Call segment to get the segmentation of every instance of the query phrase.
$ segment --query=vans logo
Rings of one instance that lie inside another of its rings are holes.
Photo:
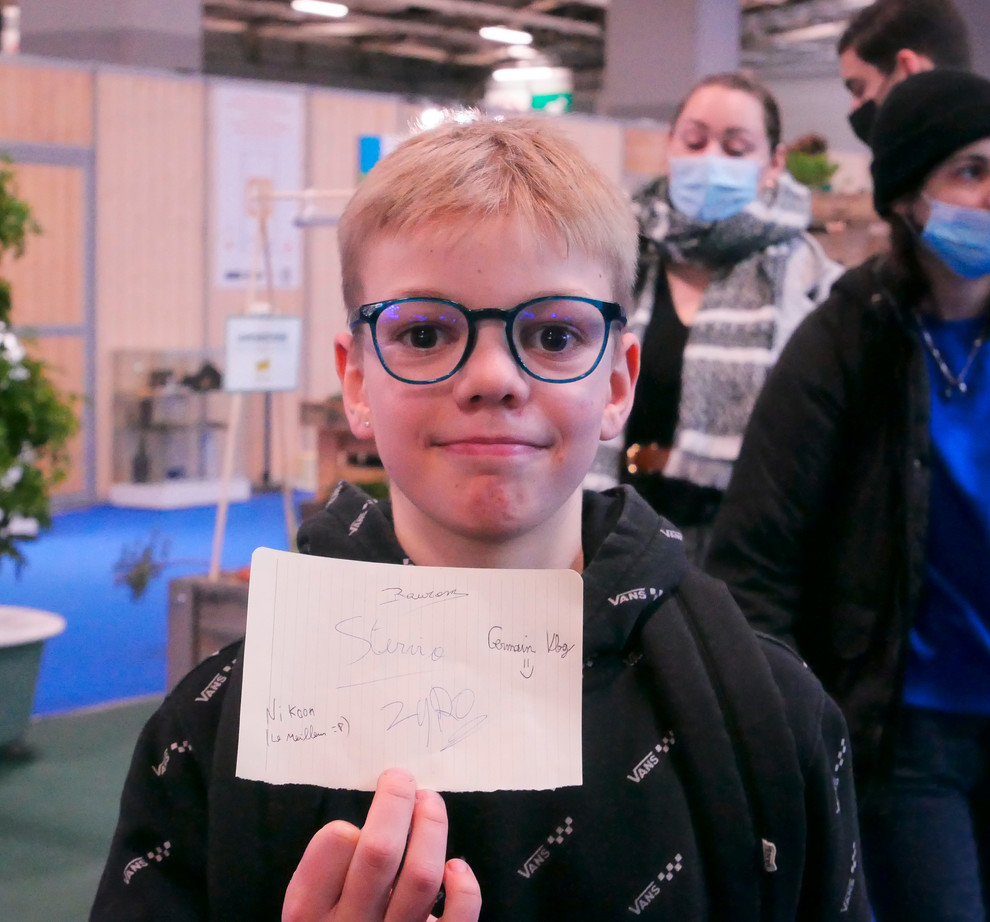
[[[847,913],[851,902],[856,882],[856,871],[858,867],[858,857],[856,844],[854,840],[852,848],[852,855],[850,871],[850,876],[842,905],[840,911],[842,913]]]
[[[627,776],[629,780],[637,784],[654,768],[659,764],[659,754],[668,752],[674,743],[674,734],[670,732],[663,737],[661,742],[655,745],[651,751],[647,753]]]
[[[835,812],[837,815],[841,813],[841,800],[839,791],[840,783],[840,774],[845,762],[848,747],[845,738],[840,741],[840,746],[833,769],[833,776],[832,780],[833,792],[835,800]]]
[[[164,752],[161,762],[156,766],[152,766],[152,771],[158,776],[162,776],[167,769],[172,753],[181,754],[192,750],[192,744],[188,741],[183,741],[182,743],[174,742]]]
[[[150,866],[149,862],[162,862],[165,858],[169,857],[171,846],[170,841],[164,841],[162,845],[158,846],[152,851],[147,852],[145,856],[140,856],[130,861],[125,867],[123,874],[123,880],[125,885],[129,884],[132,878],[137,871]]]
[[[572,817],[567,817],[562,825],[557,827],[525,862],[522,868],[517,869],[517,873],[525,878],[530,879],[534,872],[540,868],[551,856],[550,848],[562,845],[573,832],[573,821]]]
[[[368,513],[370,507],[377,502],[374,500],[370,500],[365,502],[359,514],[349,527],[348,535],[352,536],[361,528]]]
[[[613,597],[609,597],[609,601],[614,607],[629,601],[655,599],[662,595],[663,590],[650,587],[637,587],[637,588],[626,590]]]
[[[198,702],[207,702],[219,689],[227,680],[227,675],[231,670],[233,664],[223,667],[220,673],[217,673],[207,686],[201,692],[195,699]]]
[[[660,895],[662,885],[672,880],[675,875],[682,870],[683,859],[681,854],[676,854],[673,860],[666,865],[665,869],[658,874],[634,900],[628,908],[629,912],[638,916]]]
[[[518,873],[525,878],[529,879],[534,871],[538,869],[550,856],[549,850],[545,845],[541,845],[525,862],[523,868],[518,870]]]

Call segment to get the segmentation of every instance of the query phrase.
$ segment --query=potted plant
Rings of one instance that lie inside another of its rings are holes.
[[[798,139],[789,146],[786,153],[786,168],[795,179],[814,190],[829,191],[832,177],[840,165],[829,159],[827,142],[821,135],[809,134]]]
[[[70,401],[61,395],[46,373],[45,364],[29,354],[12,321],[11,286],[0,275],[0,571],[7,557],[18,567],[24,562],[20,544],[37,536],[38,530],[51,525],[49,497],[52,487],[65,477],[68,467],[67,441],[77,431],[78,422]],[[21,257],[29,234],[40,232],[29,205],[17,197],[14,173],[8,158],[0,158],[0,272],[5,257]]]

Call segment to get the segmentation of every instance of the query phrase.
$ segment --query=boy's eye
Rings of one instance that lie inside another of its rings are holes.
[[[515,334],[521,351],[531,354],[537,354],[560,357],[573,355],[577,351],[588,345],[588,337],[576,325],[553,321],[522,324]]]
[[[561,326],[549,326],[542,329],[539,334],[539,345],[544,351],[551,352],[563,352],[570,345],[574,343],[575,337],[573,332]]]
[[[395,348],[416,352],[422,352],[446,348],[461,341],[466,333],[466,325],[459,311],[444,304],[427,301],[409,301],[393,305],[379,316],[377,323],[377,334],[379,343],[387,348]]]
[[[410,346],[416,349],[428,349],[436,347],[440,339],[439,332],[435,327],[425,326],[418,326],[407,329],[400,339]]]

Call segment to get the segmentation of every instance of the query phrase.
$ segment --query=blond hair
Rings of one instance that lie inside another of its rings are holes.
[[[627,301],[634,277],[637,252],[637,229],[628,197],[572,144],[541,120],[514,116],[500,120],[480,118],[467,122],[452,121],[413,136],[377,164],[360,184],[341,217],[338,230],[345,305],[352,316],[356,312],[363,250],[375,238],[415,232],[427,225],[510,216],[521,218],[536,234],[558,237],[568,248],[605,261],[617,301]]]

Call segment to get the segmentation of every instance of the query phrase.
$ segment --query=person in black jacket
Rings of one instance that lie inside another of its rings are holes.
[[[878,920],[985,920],[990,887],[990,536],[990,306],[990,81],[961,71],[935,70],[910,77],[892,90],[878,115],[873,137],[874,201],[891,228],[892,250],[847,273],[795,333],[758,402],[714,532],[707,568],[725,580],[753,625],[785,640],[800,652],[844,711],[852,734],[867,878]]]
[[[123,791],[120,817],[92,913],[93,920],[157,919],[416,920],[536,922],[549,919],[806,920],[869,919],[859,865],[855,799],[843,717],[802,662],[781,643],[756,639],[723,586],[687,564],[679,532],[627,488],[585,494],[580,486],[598,443],[622,429],[637,374],[638,342],[621,329],[636,256],[636,229],[626,198],[573,147],[540,121],[510,120],[451,123],[414,136],[381,162],[362,183],[340,220],[339,238],[350,327],[334,344],[346,412],[354,434],[374,440],[390,479],[390,500],[376,502],[349,484],[338,484],[324,510],[299,529],[301,552],[385,565],[577,570],[583,577],[583,783],[554,789],[437,793],[419,789],[410,772],[383,764],[376,793],[248,780],[235,775],[244,649],[238,643],[197,667],[167,698],[143,732]],[[338,625],[353,613],[340,603],[326,623]]]
[[[837,44],[841,77],[852,99],[848,120],[857,138],[868,144],[878,108],[893,87],[908,76],[935,68],[969,69],[972,63],[966,21],[952,0],[876,0],[852,16]]]

